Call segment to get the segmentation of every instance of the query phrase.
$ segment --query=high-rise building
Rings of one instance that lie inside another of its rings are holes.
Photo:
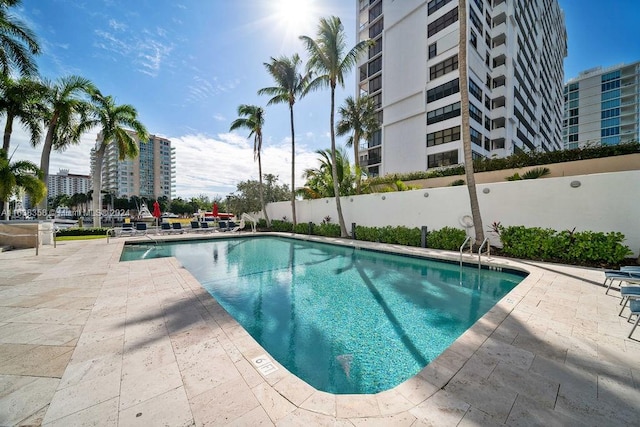
[[[57,175],[47,175],[47,198],[54,198],[60,194],[64,194],[70,196],[81,193],[84,194],[88,193],[91,189],[91,183],[90,176],[86,175],[70,174],[68,169],[60,169]]]
[[[358,11],[358,40],[372,39],[376,43],[360,61],[357,88],[359,95],[370,95],[375,99],[381,130],[360,147],[360,163],[371,176],[425,170],[464,162],[461,128],[458,51],[459,37],[458,0],[356,0]],[[567,39],[563,13],[556,0],[467,0],[467,68],[470,105],[470,132],[474,156],[501,157],[520,151],[542,150],[549,151],[562,149],[563,60],[567,53]]]
[[[564,131],[563,135],[565,147],[570,149],[595,144],[613,145],[633,141],[639,141],[640,117],[640,61],[630,64],[623,64],[605,68],[597,67],[582,72],[576,77],[568,81],[564,88],[565,105],[564,110]]]
[[[133,196],[137,196],[148,199],[156,199],[163,196],[172,199],[175,195],[175,148],[172,147],[169,139],[151,135],[145,143],[138,142],[139,154],[136,158],[119,160],[119,150],[117,144],[113,143],[108,144],[104,155],[102,167],[102,187],[103,191],[110,193],[117,197],[129,198]],[[92,176],[95,165],[95,147],[91,153],[91,164]],[[96,145],[102,144],[102,134],[100,133],[97,138]],[[137,134],[130,132],[128,133],[137,140]]]

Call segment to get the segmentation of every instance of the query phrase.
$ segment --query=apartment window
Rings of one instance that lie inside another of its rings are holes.
[[[382,32],[383,28],[383,18],[373,24],[369,29],[369,38],[371,39],[375,39]]]
[[[578,116],[579,112],[579,109],[577,108],[575,109],[570,109],[569,112],[569,116],[571,117]]]
[[[371,94],[381,89],[382,87],[382,75],[379,75],[369,81],[369,93]]]
[[[427,147],[439,145],[447,143],[454,141],[460,140],[460,129],[459,125],[454,127],[435,132],[427,134]]]
[[[428,156],[428,168],[446,166],[458,164],[458,150],[451,151],[429,155]]]
[[[430,59],[436,56],[437,56],[437,43],[434,43],[428,46],[428,58]]]
[[[571,126],[570,126],[568,131],[569,131],[570,134],[577,134],[579,131],[579,126],[577,125],[573,125]]]
[[[569,125],[577,125],[578,123],[578,117],[571,117],[568,122]]]
[[[478,101],[482,102],[482,99],[483,95],[482,90],[479,85],[477,85],[470,77],[469,80],[469,93],[471,93]]]
[[[575,82],[577,83],[573,83],[569,84],[568,89],[568,91],[577,91],[579,88],[579,82]]]
[[[569,101],[568,105],[570,109],[577,108],[579,105],[579,100],[576,99],[576,100]]]
[[[456,7],[428,25],[428,37],[430,37],[452,24],[458,20],[458,8]]]
[[[485,84],[487,88],[491,88],[492,79],[490,74],[488,73],[487,72]]]
[[[602,83],[603,83],[617,79],[619,79],[621,75],[620,72],[620,70],[618,70],[602,75],[601,79]]]
[[[488,52],[487,52],[485,56],[485,63],[487,67],[490,67],[490,56]]]
[[[460,116],[460,101],[455,103],[451,104],[429,112],[427,114],[427,124],[432,124],[446,120],[451,118]]]
[[[483,12],[483,0],[474,0],[474,2],[478,8],[481,13]]]
[[[485,95],[484,99],[484,104],[487,109],[491,109],[491,105],[490,98],[486,95]]]
[[[601,87],[601,91],[604,92],[619,88],[620,86],[620,81],[619,79],[617,80],[609,81],[605,83],[602,83]]]
[[[432,80],[437,78],[448,73],[458,69],[458,54],[446,59],[443,61],[431,67],[430,68],[430,79]]]
[[[614,99],[602,102],[601,105],[601,109],[604,110],[620,106],[620,99],[618,98],[616,99]]]
[[[605,101],[620,97],[620,89],[614,89],[616,90],[612,90],[605,93],[602,93],[601,98],[602,101]]]
[[[568,99],[571,100],[575,100],[579,98],[579,92],[571,92],[570,94],[569,92]]]
[[[450,2],[452,0],[431,0],[428,4],[428,15],[430,15],[434,13],[441,8]]]
[[[619,135],[620,133],[619,127],[613,127],[611,128],[602,129],[601,132],[601,137],[606,137],[610,136]]]
[[[369,21],[371,22],[375,20],[382,12],[382,2],[379,2],[379,3],[372,7],[369,11]]]
[[[491,122],[488,116],[485,116],[484,121],[484,126],[486,130],[490,131]]]
[[[602,128],[613,127],[615,126],[616,127],[620,125],[620,118],[618,117],[614,117],[616,118],[612,118],[604,120],[601,121],[601,126]]]
[[[451,81],[434,88],[427,91],[427,103],[433,102],[443,98],[459,92],[459,78]]]
[[[470,42],[473,47],[477,49],[477,34],[472,30],[471,29],[470,36]]]
[[[369,47],[369,59],[370,59],[378,54],[382,51],[382,38],[378,38],[373,46]]]
[[[470,138],[473,143],[481,147],[482,147],[482,137],[481,133],[472,127],[470,127]]]
[[[372,61],[368,64],[368,75],[371,76],[375,74],[380,71],[381,71],[382,63],[382,57],[378,57]]]
[[[469,17],[472,23],[480,33],[481,34],[483,33],[483,29],[481,20],[478,17],[474,11],[473,8],[469,8]]]
[[[473,103],[469,103],[469,111],[470,117],[480,124],[482,125],[482,113]]]
[[[601,119],[607,119],[613,117],[619,116],[620,114],[620,108],[612,108],[614,109],[605,110],[601,112]]]

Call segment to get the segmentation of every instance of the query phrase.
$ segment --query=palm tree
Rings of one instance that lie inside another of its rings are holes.
[[[6,208],[4,211],[5,219],[9,220],[9,197],[19,189],[23,189],[30,197],[33,202],[37,203],[46,196],[46,187],[41,180],[42,173],[38,167],[34,163],[27,161],[19,161],[12,163],[5,150],[0,150],[0,200],[4,201]]]
[[[297,192],[307,199],[315,199],[335,196],[335,190],[332,171],[333,171],[333,163],[330,149],[315,151],[320,156],[319,159],[320,164],[318,168],[309,168],[304,171],[304,177],[307,180],[304,187]],[[339,196],[347,196],[354,194],[354,183],[356,178],[351,169],[346,151],[342,148],[338,148],[335,153],[338,182]]]
[[[0,113],[5,115],[6,121],[5,125],[2,149],[9,154],[10,142],[13,129],[13,124],[16,119],[21,123],[24,128],[28,129],[31,137],[31,144],[35,146],[39,143],[42,131],[41,124],[44,112],[44,106],[43,102],[46,92],[46,87],[36,80],[25,77],[15,80],[10,76],[4,75],[0,75]]]
[[[316,40],[306,36],[299,37],[304,43],[309,55],[309,60],[307,64],[307,70],[318,75],[309,84],[309,90],[314,90],[323,87],[329,87],[331,94],[330,125],[332,168],[332,173],[336,206],[342,237],[347,237],[348,233],[345,224],[339,196],[338,181],[336,166],[336,151],[334,122],[335,108],[335,89],[339,83],[343,88],[345,74],[355,66],[359,55],[374,43],[369,40],[360,42],[346,53],[344,28],[339,18],[334,16],[327,18],[321,18],[318,28]]]
[[[353,146],[354,152],[354,161],[356,170],[360,168],[359,161],[359,144],[361,139],[368,140],[380,127],[375,111],[376,107],[373,98],[367,95],[359,97],[357,100],[350,96],[346,98],[344,106],[340,107],[339,112],[341,118],[338,122],[336,132],[338,136],[342,136],[350,132],[354,132],[352,136],[348,138],[346,145]],[[356,172],[356,194],[360,194],[361,174]]]
[[[40,167],[42,171],[45,184],[49,173],[49,166],[51,151],[56,150],[64,151],[69,145],[79,143],[82,135],[92,127],[94,123],[91,117],[91,106],[86,97],[97,92],[95,86],[87,79],[77,76],[68,76],[59,79],[57,82],[45,81],[46,90],[45,99],[46,109],[45,113],[46,134],[42,150]],[[41,206],[42,210],[46,209],[46,205]]]
[[[295,98],[304,96],[309,79],[309,74],[302,75],[298,70],[301,64],[301,60],[298,53],[289,58],[285,56],[276,59],[272,57],[271,62],[264,64],[267,70],[276,82],[276,86],[259,89],[258,94],[272,96],[272,98],[268,101],[267,106],[280,103],[287,103],[289,106],[290,116],[292,161],[291,162],[291,193],[292,219],[294,228],[297,222],[296,215],[295,194],[295,142],[294,119],[293,107],[297,99]]]
[[[467,7],[466,0],[459,0],[458,6],[460,27],[459,32],[459,47],[458,58],[460,77],[459,75],[461,102],[461,133],[463,144],[465,170],[467,186],[470,199],[471,210],[475,232],[475,244],[480,245],[484,240],[483,225],[477,196],[473,164],[472,148],[470,138],[469,92],[468,87],[467,60]]]
[[[105,152],[108,144],[117,144],[120,161],[126,158],[135,158],[139,152],[139,146],[137,141],[144,143],[148,142],[149,136],[147,129],[137,118],[137,110],[129,104],[116,105],[115,100],[110,96],[104,96],[97,91],[93,97],[93,112],[96,118],[91,125],[100,127],[98,139],[100,141],[96,146],[94,154],[95,162],[93,172],[92,206],[93,214],[93,226],[98,228],[101,224],[100,218],[101,206],[102,172],[102,165]],[[132,131],[125,129],[125,127],[132,129]]]
[[[270,227],[270,220],[266,211],[266,206],[264,200],[264,188],[261,161],[262,139],[262,129],[264,125],[264,111],[260,106],[241,104],[237,110],[239,118],[233,121],[230,127],[230,131],[240,128],[244,128],[250,131],[248,137],[254,136],[254,161],[257,160],[259,169],[259,195],[264,217],[268,227]]]
[[[17,6],[21,4],[23,0],[0,0],[0,74],[8,76],[14,67],[23,75],[32,75],[36,73],[36,65],[33,59],[33,55],[40,54],[40,49],[35,34],[22,22],[9,13],[8,8]]]

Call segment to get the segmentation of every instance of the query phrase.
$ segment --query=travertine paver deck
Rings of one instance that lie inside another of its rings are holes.
[[[36,257],[34,249],[0,253],[0,425],[34,425],[61,426],[84,425],[241,425],[395,425],[400,426],[439,425],[637,425],[640,418],[640,329],[634,339],[625,339],[632,325],[619,315],[618,292],[604,295],[602,271],[564,266],[493,259],[495,264],[527,269],[531,274],[447,350],[419,374],[391,390],[373,395],[333,395],[315,390],[275,362],[279,369],[264,377],[254,366],[251,360],[266,353],[174,258],[118,263],[123,241],[115,238],[108,244],[104,241],[59,242],[58,247],[44,246]],[[453,258],[458,255],[421,249],[392,247],[399,252]],[[371,247],[378,245],[347,242]]]

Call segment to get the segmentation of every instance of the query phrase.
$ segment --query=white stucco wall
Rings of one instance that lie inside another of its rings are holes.
[[[640,192],[640,171],[620,172],[486,184],[478,185],[477,189],[484,227],[486,231],[492,222],[498,221],[504,225],[523,225],[529,227],[553,228],[559,231],[574,228],[578,231],[622,232],[626,237],[626,243],[637,256],[640,251],[640,203],[637,197]],[[457,186],[388,193],[380,193],[342,198],[343,214],[349,230],[352,222],[366,226],[404,225],[410,227],[426,226],[433,230],[448,226],[463,228],[459,221],[462,216],[470,214],[469,200],[466,186]],[[310,222],[319,223],[328,215],[333,223],[338,222],[334,199],[298,201],[296,206],[298,222]],[[270,219],[291,219],[291,202],[270,203],[267,208]],[[570,184],[574,181],[580,182],[580,186],[574,189]]]

